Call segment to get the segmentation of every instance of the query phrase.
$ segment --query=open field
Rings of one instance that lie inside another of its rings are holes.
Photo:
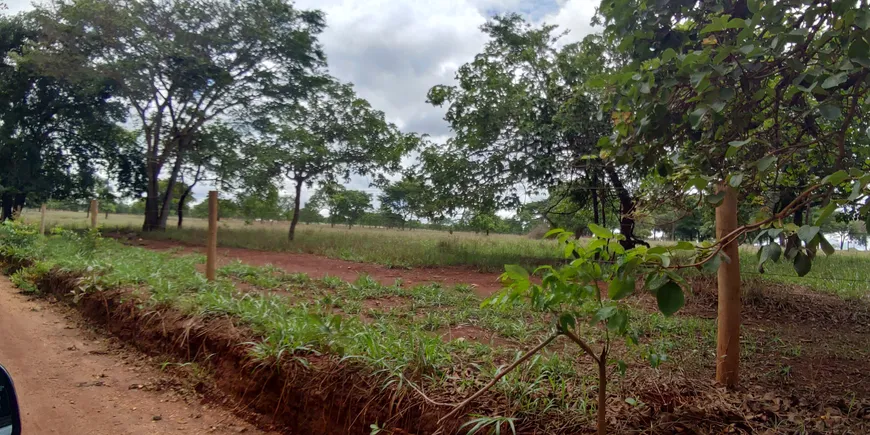
[[[245,224],[242,220],[227,219],[220,221],[219,246],[228,247],[312,254],[351,261],[373,263],[395,268],[459,266],[490,272],[501,272],[505,264],[521,264],[530,266],[561,261],[554,242],[534,239],[522,236],[494,234],[489,236],[470,233],[450,233],[427,230],[403,231],[392,229],[357,227],[350,229],[317,224],[310,225],[300,224],[295,242],[286,240],[286,222]],[[755,248],[747,246],[741,249],[742,274],[747,278],[758,277],[777,282],[800,285],[851,299],[870,298],[870,252],[858,251],[838,251],[831,257],[822,256],[814,262],[812,273],[799,278],[788,263],[769,264],[762,276],[756,270]],[[207,220],[186,217],[184,230],[171,229],[166,231],[141,235],[150,239],[181,242],[186,244],[203,245],[206,237]],[[47,221],[49,226],[58,225],[69,228],[83,228],[90,224],[83,212],[49,211]],[[100,214],[100,223],[106,230],[137,231],[141,223],[141,216],[110,214],[108,221]],[[29,211],[24,214],[25,221],[38,222],[38,212]]]
[[[232,392],[256,410],[297,420],[281,421],[317,433],[326,427],[367,434],[371,425],[429,434],[432,422],[450,409],[432,402],[456,402],[468,395],[547,334],[552,321],[543,314],[520,306],[502,309],[483,308],[469,286],[422,285],[413,287],[386,285],[364,275],[350,282],[334,277],[315,278],[269,266],[232,263],[219,268],[220,280],[209,284],[199,271],[204,257],[125,246],[116,241],[70,232],[41,238],[25,227],[3,226],[0,248],[14,283],[25,292],[75,298],[80,309],[147,349],[173,353],[181,364],[198,363],[219,378],[242,379]],[[654,300],[644,295],[633,301],[631,317],[640,345],[615,347],[612,357],[627,362],[627,375],[612,374],[608,404],[614,433],[656,427],[660,433],[742,431],[866,433],[870,412],[870,385],[861,382],[869,353],[867,335],[870,330],[870,311],[867,304],[750,280],[743,338],[744,389],[731,393],[710,387],[715,351],[715,298],[710,279],[697,278],[686,309],[671,318],[654,311]],[[597,390],[593,366],[572,344],[558,340],[546,352],[507,376],[466,411],[471,414],[500,417],[486,421],[491,425],[515,423],[518,432],[575,433],[592,430]],[[586,326],[581,333],[594,344],[603,339],[604,330]],[[452,422],[454,429],[473,416]],[[266,399],[275,392],[277,403]]]
[[[528,238],[523,236],[496,234],[489,235],[456,232],[452,235],[446,232],[427,230],[402,231],[393,229],[362,227],[347,228],[342,226],[331,227],[325,224],[299,224],[295,241],[289,242],[286,235],[289,223],[285,222],[247,224],[237,219],[221,219],[219,246],[313,254],[353,261],[377,263],[394,267],[468,266],[491,271],[502,270],[504,264],[518,263],[533,264],[558,260],[555,242]],[[199,244],[204,243],[207,226],[206,219],[185,218],[183,231],[175,229],[173,221],[166,232],[148,234],[149,238]],[[59,225],[69,228],[86,228],[90,223],[84,212],[48,211],[47,226]],[[142,223],[142,216],[110,214],[107,220],[99,215],[99,225],[106,230],[138,231]],[[39,212],[30,210],[23,215],[27,222],[38,222]]]

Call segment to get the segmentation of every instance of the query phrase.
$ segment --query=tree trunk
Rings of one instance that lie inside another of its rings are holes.
[[[110,210],[106,209],[105,214],[105,219],[108,219],[109,215],[109,211]]]
[[[183,215],[184,205],[187,198],[192,190],[193,186],[192,184],[183,192],[179,199],[177,210],[178,219],[177,220],[177,228],[181,230],[183,223]]]
[[[14,195],[13,211],[14,215],[20,216],[23,211],[23,208],[25,204],[27,195],[24,193],[18,193]]]
[[[147,171],[148,175],[145,205],[145,216],[142,230],[146,232],[155,230],[159,228],[159,184],[158,180],[160,169],[156,162],[149,162],[147,165],[148,169]]]
[[[592,183],[592,195],[593,217],[593,222],[597,225],[601,225],[601,222],[599,220],[599,196],[597,187],[598,187],[597,177],[593,174]]]
[[[804,221],[803,217],[804,213],[804,207],[800,207],[795,210],[794,215],[794,223],[798,226],[802,226]]]
[[[294,210],[289,230],[288,238],[292,242],[295,238],[295,230],[300,218],[301,202],[301,198],[302,180],[296,180],[295,191],[294,206]]]
[[[740,329],[741,317],[741,284],[738,247],[736,239],[724,247],[722,252],[730,258],[730,262],[722,261],[718,271],[718,299],[716,381],[729,388],[733,388],[737,386],[739,378]],[[738,227],[736,191],[725,183],[719,186],[719,191],[725,191],[725,197],[721,205],[716,208],[716,235],[719,240]]]
[[[14,218],[13,213],[13,203],[14,201],[13,194],[9,193],[3,193],[2,196],[2,213],[0,213],[0,222],[10,219],[10,220]]]
[[[182,228],[183,220],[183,209],[185,201],[192,191],[193,188],[197,183],[202,170],[202,164],[200,163],[197,167],[196,172],[191,183],[183,193],[179,200],[177,212],[178,215],[177,228],[180,229]],[[182,182],[184,181],[183,174],[182,175]]]
[[[167,187],[160,208],[158,229],[165,230],[170,212],[171,201],[173,197],[174,189],[180,169],[181,169],[182,157],[180,151],[176,158],[169,178],[167,181]]]
[[[600,355],[598,365],[599,373],[597,423],[597,435],[606,435],[607,433],[606,405],[607,389],[607,354],[605,348]]]
[[[619,243],[626,249],[631,249],[640,244],[649,246],[644,242],[636,238],[634,234],[635,221],[632,216],[635,206],[633,199],[623,184],[618,174],[613,166],[607,165],[605,170],[617,194],[620,205],[620,233],[626,238]]]

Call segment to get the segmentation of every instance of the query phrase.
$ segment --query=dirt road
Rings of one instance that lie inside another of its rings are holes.
[[[81,327],[67,309],[42,300],[30,300],[17,292],[6,276],[0,276],[0,362],[13,375],[22,411],[24,435],[62,434],[67,435],[235,434],[265,434],[219,407],[200,404],[194,394],[179,387],[168,374],[159,370],[156,362],[137,352],[122,348],[112,340]]]
[[[255,250],[251,249],[218,247],[218,265],[222,266],[237,260],[250,264],[259,266],[270,264],[289,272],[298,272],[305,273],[314,278],[320,278],[326,275],[336,276],[346,281],[354,281],[362,274],[366,274],[386,285],[393,285],[398,279],[405,287],[428,283],[438,283],[448,286],[459,284],[469,284],[474,286],[474,290],[480,297],[487,297],[503,288],[498,279],[501,273],[491,273],[481,272],[461,267],[441,267],[406,269],[389,268],[382,265],[341,260],[311,254]],[[205,254],[205,247],[193,246],[171,241],[141,239],[127,240],[116,234],[107,234],[107,236],[118,238],[130,245],[157,250],[177,250],[181,253],[196,253]]]

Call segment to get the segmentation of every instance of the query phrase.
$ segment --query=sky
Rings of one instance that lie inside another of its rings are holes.
[[[592,0],[306,0],[296,0],[296,7],[303,9],[319,9],[326,13],[327,28],[320,37],[326,54],[331,74],[343,81],[353,83],[358,94],[369,101],[373,107],[384,112],[388,120],[395,123],[404,131],[430,135],[435,142],[444,142],[450,135],[448,124],[443,119],[445,109],[433,107],[426,103],[426,94],[433,85],[453,83],[455,73],[459,66],[470,61],[482,49],[485,39],[479,28],[490,17],[496,14],[514,12],[522,14],[531,22],[553,24],[571,32],[565,37],[566,41],[579,40],[592,31],[590,22],[599,1]],[[347,188],[369,191],[375,197],[378,191],[369,187],[369,180],[362,177],[353,177]],[[6,0],[11,13],[29,9],[31,0]],[[196,186],[193,193],[197,200],[203,199],[211,186]],[[307,200],[311,193],[307,188],[303,195],[303,201]],[[289,184],[284,190],[291,192]]]

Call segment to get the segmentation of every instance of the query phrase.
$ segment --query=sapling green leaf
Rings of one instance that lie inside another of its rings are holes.
[[[677,284],[671,281],[659,287],[656,293],[656,297],[659,309],[664,315],[669,316],[677,312],[685,303],[685,298],[681,287]]]

